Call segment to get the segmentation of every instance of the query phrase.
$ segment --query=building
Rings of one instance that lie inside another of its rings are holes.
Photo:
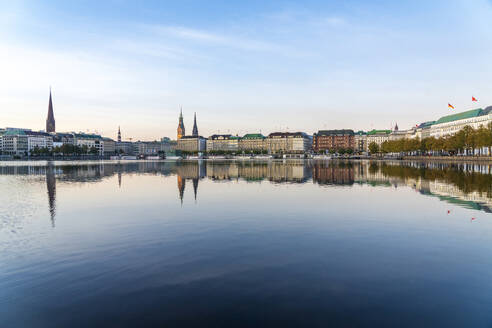
[[[106,156],[110,156],[115,154],[116,152],[116,143],[113,139],[105,137],[102,138],[103,150],[103,154]]]
[[[47,149],[52,150],[53,146],[53,139],[51,135],[45,132],[39,131],[34,131],[27,129],[7,128],[1,137],[1,144],[2,154],[24,156],[30,155],[33,150],[37,148],[40,149]]]
[[[316,152],[336,151],[348,149],[354,150],[355,146],[355,134],[353,130],[347,129],[343,129],[341,130],[321,130],[313,135],[313,150]]]
[[[55,133],[56,129],[55,128],[55,122],[53,108],[52,102],[51,87],[50,89],[49,102],[48,109],[48,113],[46,121],[46,132],[49,133]]]
[[[268,152],[273,154],[282,153],[289,153],[296,154],[304,153],[310,150],[312,146],[312,137],[303,132],[296,132],[292,133],[288,132],[276,132],[269,134],[265,141]]]
[[[374,129],[368,132],[367,133],[367,139],[365,151],[368,152],[370,144],[375,143],[379,146],[384,142],[389,140],[390,136],[391,130],[374,130]]]
[[[177,131],[177,140],[178,140],[185,136],[185,128],[183,120],[182,110],[181,108],[179,119]]]
[[[194,153],[203,152],[206,150],[206,139],[200,136],[183,136],[177,140],[177,144],[176,149],[181,151]]]
[[[121,142],[122,141],[121,137],[121,133],[120,126],[118,127],[117,142]]]
[[[436,121],[427,121],[429,122],[424,122],[418,125],[416,129],[416,137],[422,140],[422,139],[430,137],[431,129],[432,125],[435,124]]]
[[[492,106],[488,106],[485,110],[479,108],[451,115],[443,116],[432,125],[430,129],[430,136],[437,138],[455,134],[466,126],[470,126],[475,129],[477,129],[481,126],[487,127],[487,126],[492,120]]]
[[[239,149],[239,137],[228,134],[226,135],[222,135],[214,134],[208,138],[206,144],[206,148],[207,152],[221,151],[230,152],[237,152]]]
[[[251,152],[249,151],[258,152],[262,152],[267,150],[267,149],[265,141],[265,135],[264,137],[261,133],[258,133],[254,134],[247,134],[238,140],[238,144],[239,150],[246,152]]]
[[[76,133],[74,135],[74,143],[76,146],[83,147],[87,147],[87,151],[91,153],[91,150],[95,148],[97,150],[97,154],[100,155],[104,155],[104,145],[103,140],[101,136],[96,134]]]
[[[117,142],[115,146],[116,146],[116,151],[118,154],[122,154],[129,155],[131,156],[135,154],[134,151],[134,147],[132,142],[126,141],[120,141],[122,142]]]
[[[354,133],[354,151],[357,153],[365,152],[367,147],[367,133],[363,131],[359,131]]]
[[[75,145],[74,140],[74,133],[54,133],[56,134],[52,134],[53,140],[53,147],[60,147],[64,145],[64,144],[68,144]]]

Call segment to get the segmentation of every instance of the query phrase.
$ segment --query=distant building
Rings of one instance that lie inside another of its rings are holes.
[[[65,144],[68,144],[75,145],[74,138],[74,133],[56,133],[52,135],[53,139],[53,147],[60,147]]]
[[[116,152],[119,154],[123,154],[132,156],[135,155],[133,144],[132,142],[127,141],[123,141],[121,142],[117,142],[115,146],[116,146]]]
[[[236,152],[239,148],[239,137],[228,134],[226,135],[222,135],[214,134],[207,139],[206,144],[206,148],[207,152],[220,151]]]
[[[121,142],[122,141],[121,137],[121,133],[120,126],[118,127],[117,142]]]
[[[206,139],[200,136],[197,137],[193,136],[182,136],[181,138],[177,140],[177,144],[176,149],[179,150],[187,152],[204,152],[206,149]]]
[[[358,153],[365,152],[367,147],[367,133],[363,131],[358,131],[354,133],[354,151]]]
[[[365,151],[368,152],[369,150],[369,145],[374,142],[375,143],[379,146],[384,142],[390,140],[390,136],[391,130],[372,130],[368,132],[367,133],[367,138],[366,147]]]
[[[239,149],[239,150],[247,152],[250,151],[262,151],[267,150],[266,144],[265,141],[266,137],[259,133],[254,133],[256,134],[247,134],[240,138],[238,143]]]
[[[180,113],[178,125],[177,132],[177,140],[181,139],[184,135],[185,137],[185,128],[183,120],[182,110],[181,109]]]
[[[355,135],[353,130],[347,129],[343,129],[341,130],[321,130],[313,135],[313,150],[317,152],[330,151],[337,151],[343,149],[355,149]]]
[[[114,155],[116,152],[116,142],[112,139],[104,137],[102,138],[103,150],[103,155],[107,156]]]
[[[430,136],[432,137],[439,138],[444,136],[453,135],[466,126],[470,126],[477,129],[481,126],[487,127],[487,126],[492,120],[492,106],[488,106],[485,110],[480,108],[458,113],[451,115],[443,116],[432,125],[430,131]]]
[[[1,136],[1,148],[3,154],[12,155],[28,155],[36,148],[45,148],[51,150],[53,147],[53,139],[51,135],[45,132],[39,131],[34,131],[27,129],[7,128]]]
[[[77,146],[82,147],[86,146],[88,150],[89,153],[92,148],[94,148],[97,150],[97,154],[102,155],[104,155],[104,145],[103,140],[101,136],[96,134],[76,133],[74,135],[74,144]]]
[[[312,137],[303,132],[296,132],[292,133],[288,132],[276,132],[269,134],[265,141],[268,152],[273,154],[280,153],[302,153],[306,152],[310,150],[312,146]]]

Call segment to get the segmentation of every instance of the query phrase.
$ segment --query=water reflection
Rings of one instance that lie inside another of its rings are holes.
[[[176,175],[179,201],[182,205],[185,196],[186,180],[191,180],[195,202],[198,200],[199,180],[206,179],[215,182],[238,180],[254,183],[265,181],[276,184],[290,183],[299,184],[311,182],[325,188],[357,185],[383,186],[396,188],[406,186],[414,189],[423,195],[436,197],[441,200],[468,208],[492,213],[492,182],[491,165],[461,163],[457,164],[448,163],[398,162],[342,161],[335,162],[301,161],[242,162],[238,161],[219,162],[215,161],[160,162],[156,161],[123,163],[115,162],[102,162],[84,163],[50,162],[45,165],[37,163],[21,163],[17,165],[0,165],[0,175],[45,175],[46,181],[50,216],[54,227],[56,212],[56,184],[73,182],[80,183],[96,183],[117,175],[118,187],[121,188],[124,175],[139,174],[169,176]]]

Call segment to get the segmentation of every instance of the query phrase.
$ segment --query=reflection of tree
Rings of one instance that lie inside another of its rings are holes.
[[[46,169],[46,176],[47,190],[50,215],[53,228],[55,224],[56,206],[56,180],[53,163],[52,165],[51,161]]]

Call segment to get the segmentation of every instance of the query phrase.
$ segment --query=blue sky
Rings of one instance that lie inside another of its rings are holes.
[[[364,129],[388,128],[397,121],[401,129],[448,114],[447,102],[454,104],[457,111],[492,105],[492,2],[486,0],[406,1],[216,1],[22,1],[0,1],[0,125],[43,129],[46,116],[49,85],[53,88],[55,115],[58,131],[95,131],[114,138],[119,124],[124,136],[144,140],[166,136],[175,137],[179,107],[183,106],[186,128],[191,132],[193,112],[197,112],[199,131],[204,137],[215,132],[241,134],[260,131],[267,133],[278,130],[315,132],[319,129],[340,128]],[[479,99],[478,105],[470,102],[472,94]]]

